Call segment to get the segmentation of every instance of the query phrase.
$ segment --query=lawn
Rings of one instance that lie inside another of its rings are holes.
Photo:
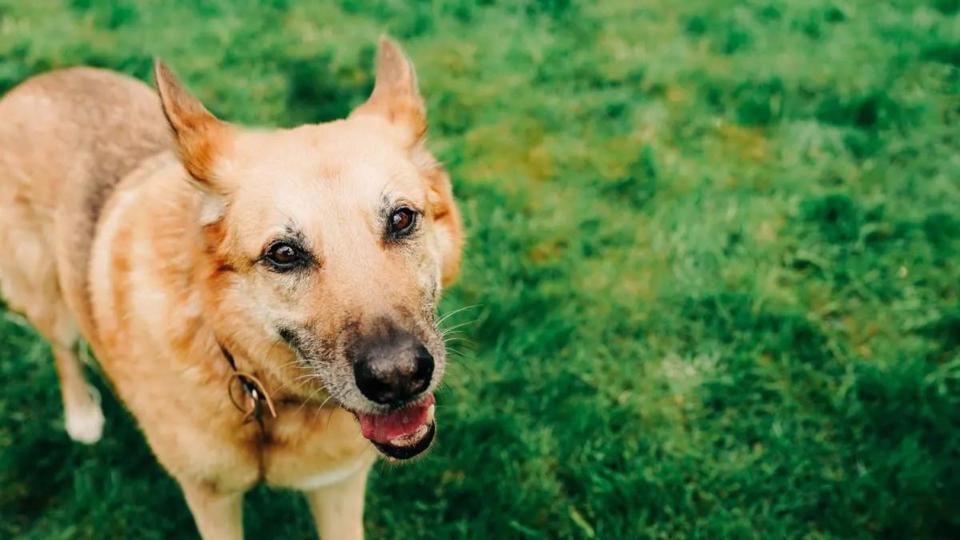
[[[450,169],[470,235],[461,279],[447,294],[442,309],[461,333],[439,402],[440,437],[432,454],[408,466],[378,465],[368,490],[366,524],[369,538],[579,539],[704,538],[960,538],[960,13],[959,0],[653,0],[431,1],[248,2],[0,1],[0,93],[38,71],[80,64],[111,67],[148,80],[153,55],[162,55],[219,116],[252,125],[292,125],[341,117],[370,92],[375,38],[384,31],[401,40],[415,62],[431,119],[430,145]],[[135,425],[97,374],[108,419],[106,438],[93,448],[72,444],[64,433],[50,350],[22,318],[4,311],[0,321],[0,537],[20,539],[195,538],[193,523],[175,484],[155,462]],[[247,538],[312,538],[307,506],[295,494],[259,488],[246,499]]]

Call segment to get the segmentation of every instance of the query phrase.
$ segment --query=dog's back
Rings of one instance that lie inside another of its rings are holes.
[[[101,69],[73,68],[40,75],[22,83],[0,101],[0,250],[9,255],[0,259],[0,284],[11,307],[26,312],[50,340],[67,346],[71,333],[60,312],[62,299],[74,311],[83,330],[90,324],[86,279],[92,238],[99,212],[116,183],[143,159],[170,146],[169,135],[155,92],[140,81]]]
[[[94,336],[88,289],[88,272],[91,245],[99,213],[117,182],[147,157],[170,147],[170,137],[157,97],[148,86],[132,78],[99,69],[75,68],[41,74],[19,85],[0,100],[0,253],[0,290],[11,308],[24,313],[53,346],[67,414],[67,429],[76,439],[91,442],[99,437],[100,412],[83,383],[74,348],[82,332],[87,336]]]

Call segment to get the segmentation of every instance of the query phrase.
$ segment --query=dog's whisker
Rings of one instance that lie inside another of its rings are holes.
[[[454,351],[457,352],[463,352],[461,351],[457,351],[457,347],[467,350],[471,351],[475,351],[477,347],[476,343],[470,340],[463,338],[465,339],[454,340],[444,343],[445,347],[448,352]]]
[[[462,335],[466,332],[460,330],[456,330],[454,331],[442,332],[440,336],[444,337]]]
[[[445,314],[438,319],[436,323],[438,325],[453,316],[466,310],[474,308],[479,306],[481,304],[472,304],[474,305],[469,305],[461,307]]]
[[[299,382],[300,381],[308,380],[316,378],[321,378],[320,374],[311,371],[300,375],[295,378],[295,381]]]
[[[470,324],[479,320],[479,318],[471,318],[469,319],[463,320],[456,323],[451,326],[445,327],[442,324],[437,326],[442,328],[446,328],[447,330]]]
[[[323,429],[328,429],[331,420],[333,415],[333,411],[329,411],[327,415],[327,419],[326,424]],[[322,411],[324,406],[320,405],[322,406],[318,409],[318,411]],[[329,401],[330,397],[328,399],[324,401],[324,405],[327,401]]]
[[[445,321],[457,314],[467,310],[477,308],[481,306],[481,304],[476,304],[465,306],[452,311],[444,315],[439,319],[435,323],[438,327]]]
[[[305,368],[302,361],[298,358],[294,360],[284,363],[278,366],[278,369],[283,370],[288,368],[292,366],[298,367],[300,370]]]
[[[321,392],[325,391],[325,388],[321,387],[313,391],[306,399],[302,401],[296,412],[298,413],[303,410],[307,403],[311,402],[312,399]],[[332,399],[332,395],[327,395],[329,396],[325,399],[317,410],[322,410],[324,405]]]
[[[450,327],[446,328],[441,328],[441,332],[448,333],[454,330],[465,327],[472,324],[476,323],[479,319],[473,319],[461,322]]]

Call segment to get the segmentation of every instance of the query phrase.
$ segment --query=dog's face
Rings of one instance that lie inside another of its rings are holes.
[[[206,302],[219,339],[241,352],[256,370],[269,373],[290,393],[307,398],[326,393],[357,415],[364,435],[392,458],[412,457],[428,447],[434,434],[432,393],[444,372],[445,348],[433,315],[442,286],[453,280],[459,266],[462,230],[447,174],[423,146],[426,121],[412,66],[394,42],[381,41],[376,86],[370,99],[344,120],[277,131],[246,131],[218,121],[158,63],[157,82],[166,115],[174,130],[184,166],[204,194],[200,212],[207,249]]]

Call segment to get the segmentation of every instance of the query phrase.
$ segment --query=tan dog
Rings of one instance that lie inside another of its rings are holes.
[[[364,483],[376,451],[399,460],[415,456],[431,445],[435,431],[432,393],[443,373],[446,350],[433,316],[441,287],[456,277],[463,233],[447,175],[423,144],[427,123],[413,68],[397,45],[385,38],[380,44],[375,88],[370,98],[345,120],[284,130],[246,130],[217,120],[158,61],[155,72],[159,97],[142,83],[109,71],[79,68],[47,73],[24,82],[0,101],[0,284],[10,306],[23,312],[52,344],[61,386],[68,434],[89,444],[100,438],[104,416],[84,379],[75,349],[81,336],[88,341],[121,398],[137,419],[159,461],[179,481],[203,538],[242,538],[241,500],[257,481],[305,491],[323,539],[361,538]]]

